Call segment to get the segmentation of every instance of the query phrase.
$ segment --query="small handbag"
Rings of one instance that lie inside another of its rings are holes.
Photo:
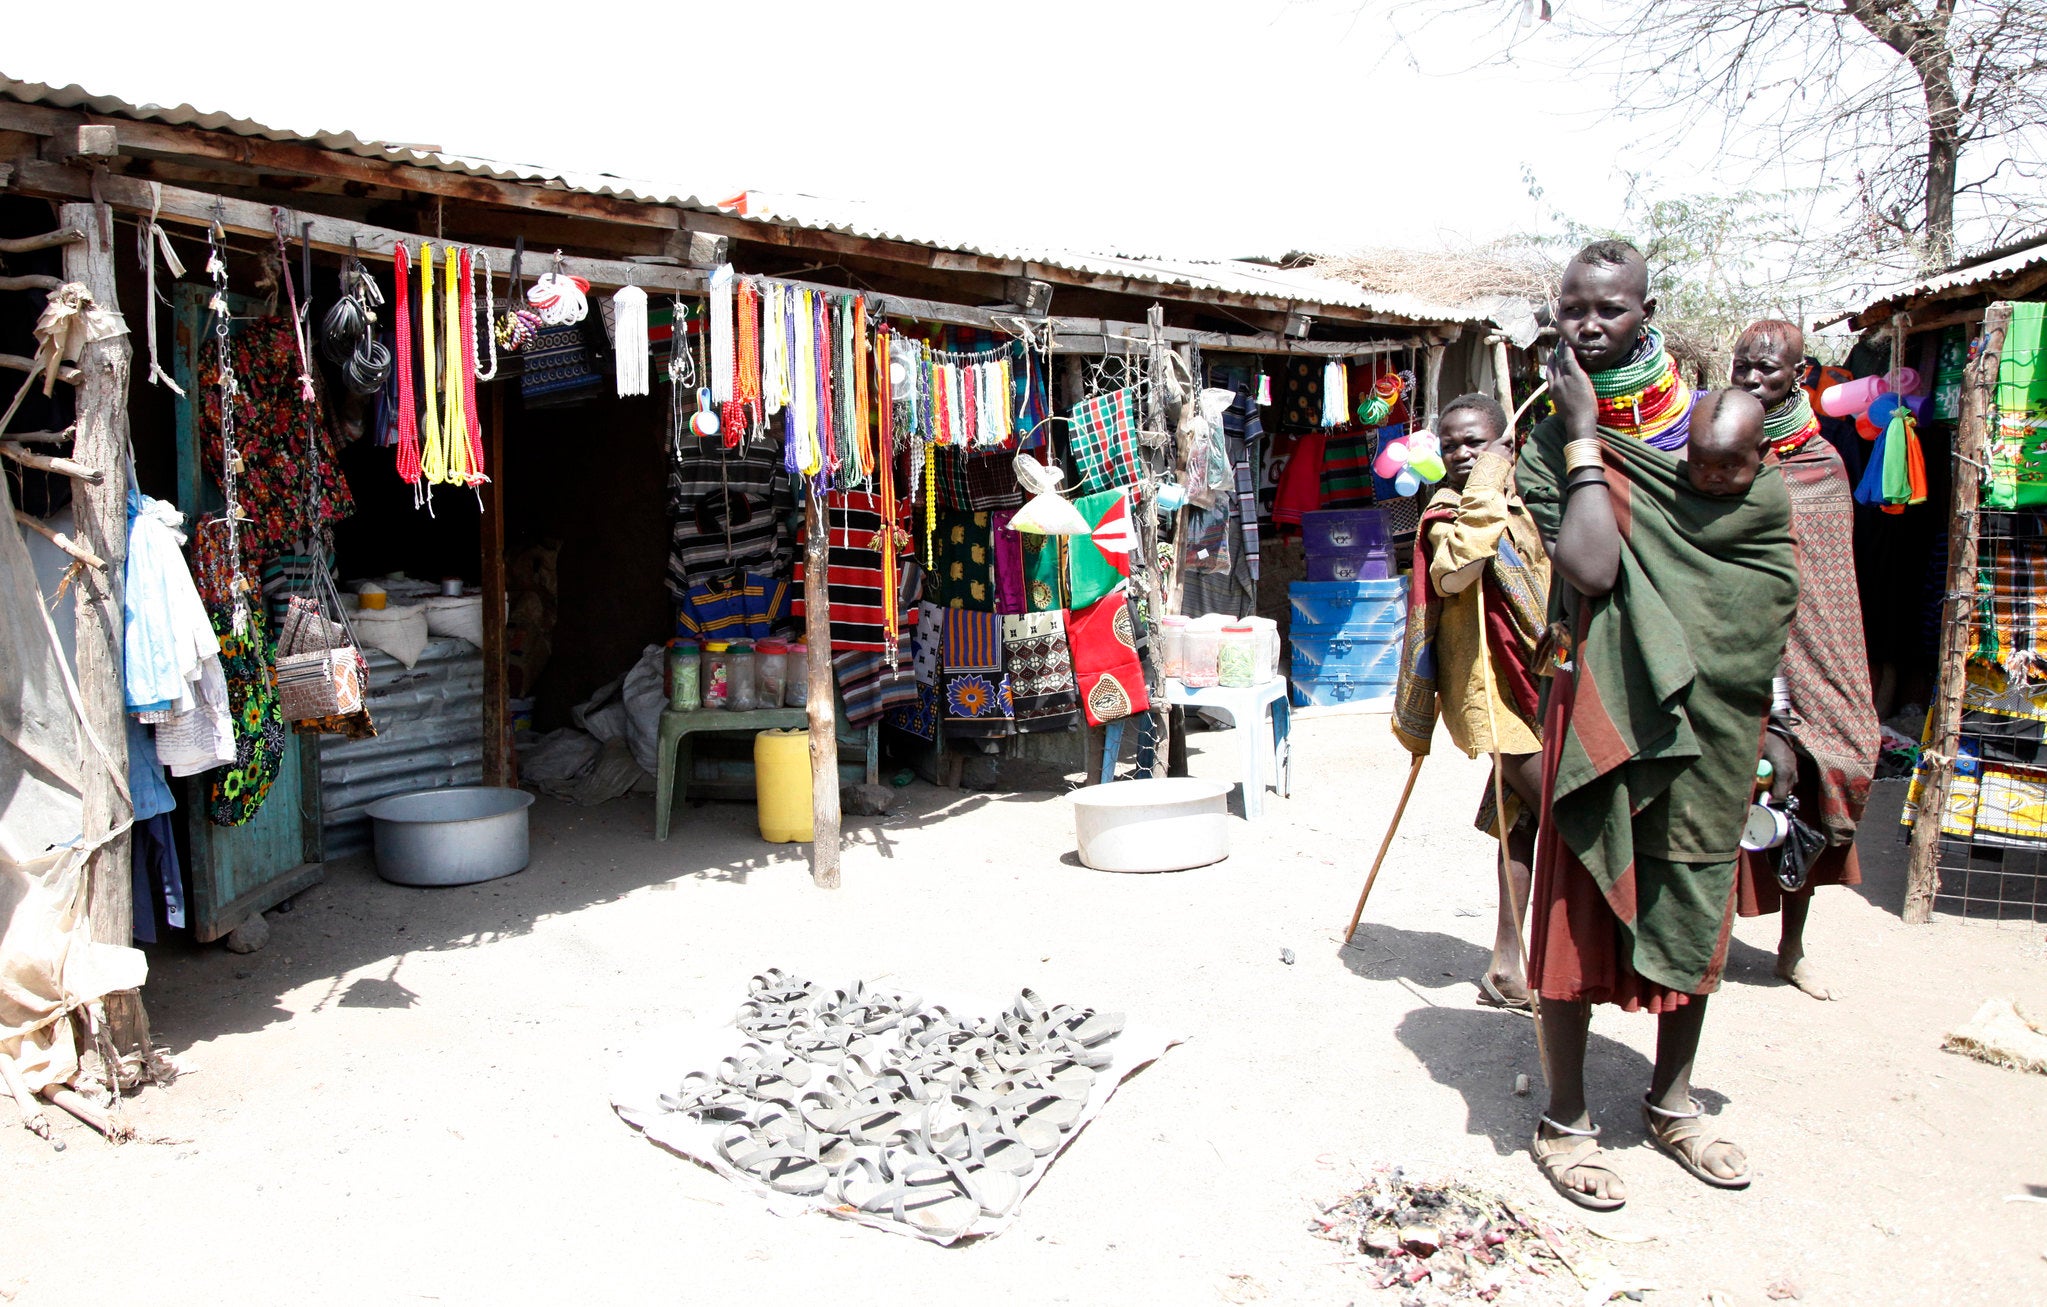
[[[364,709],[367,671],[322,553],[313,550],[314,576],[309,585],[313,593],[289,596],[278,639],[275,678],[283,719],[297,723],[358,713]],[[330,609],[340,620],[331,619],[325,610]]]
[[[532,341],[543,325],[540,315],[528,308],[522,288],[523,236],[515,238],[514,254],[509,271],[510,290],[506,306],[500,310],[492,328],[498,347],[502,352],[517,353]]]
[[[1784,891],[1794,893],[1806,888],[1812,864],[1828,843],[1827,836],[1798,817],[1798,800],[1793,796],[1787,799],[1784,811],[1787,827],[1785,836],[1775,851],[1776,874],[1779,885]]]

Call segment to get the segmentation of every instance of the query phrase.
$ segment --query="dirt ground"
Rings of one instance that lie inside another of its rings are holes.
[[[914,786],[896,816],[850,821],[842,891],[813,890],[802,848],[760,843],[744,805],[693,808],[658,845],[644,795],[589,810],[539,803],[531,868],[496,884],[432,891],[396,887],[351,861],[275,918],[268,949],[242,958],[216,948],[154,951],[146,998],[158,1035],[192,1073],[127,1108],[146,1141],[115,1149],[73,1122],[61,1154],[7,1123],[0,1135],[0,1299],[27,1304],[347,1302],[997,1303],[1396,1303],[1308,1230],[1309,1217],[1377,1162],[1461,1172],[1557,1215],[1575,1215],[1540,1182],[1524,1151],[1542,1100],[1531,1023],[1473,1003],[1491,932],[1490,845],[1469,825],[1484,766],[1441,751],[1429,762],[1362,929],[1349,948],[1338,939],[1406,767],[1380,716],[1298,722],[1295,795],[1235,830],[1236,852],[1223,864],[1182,874],[1116,877],[1078,866],[1068,801],[1054,793],[972,794]],[[1820,1004],[1773,979],[1774,919],[1745,923],[1707,1027],[1699,1096],[1753,1156],[1757,1182],[1744,1194],[1709,1190],[1645,1144],[1635,1103],[1648,1078],[1653,1019],[1602,1008],[1591,1041],[1595,1108],[1633,1198],[1593,1242],[1659,1304],[1758,1303],[1786,1281],[1812,1304],[2038,1302],[2047,1297],[2047,1206],[2006,1195],[2047,1195],[2047,1081],[1941,1053],[1939,1038],[1993,994],[2047,1008],[2047,926],[1899,922],[1898,785],[1885,785],[1864,833],[1865,887],[1820,891],[1810,952],[1848,997]],[[1053,999],[1119,1009],[1188,1038],[1130,1081],[1052,1169],[1006,1235],[948,1250],[814,1216],[781,1220],[713,1174],[649,1144],[614,1116],[605,1091],[615,1058],[642,1031],[682,1019],[725,1020],[751,973],[774,965],[836,985],[861,976],[924,991],[1000,994],[1027,983]],[[1196,774],[1234,776],[1233,737],[1194,734]]]

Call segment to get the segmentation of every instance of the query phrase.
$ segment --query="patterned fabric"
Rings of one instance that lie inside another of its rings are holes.
[[[1880,749],[1880,728],[1872,703],[1854,555],[1854,509],[1845,467],[1830,443],[1810,441],[1777,460],[1790,492],[1799,583],[1798,602],[1784,656],[1783,671],[1790,684],[1794,744],[1800,754],[1799,780],[1817,782],[1817,806],[1802,806],[1801,816],[1827,833],[1832,846],[1851,845],[1869,794]]]
[[[581,325],[542,327],[521,352],[522,367],[520,382],[522,400],[527,408],[563,407],[578,403],[600,391],[602,381],[586,343]]]
[[[1068,623],[1068,637],[1081,705],[1089,726],[1099,726],[1149,709],[1150,703],[1137,651],[1135,623],[1123,591],[1111,592],[1086,609],[1074,611]]]
[[[1991,664],[2009,672],[2022,673],[2033,671],[2041,648],[2047,645],[2047,538],[2016,537],[1994,529],[2002,523],[1992,525],[1980,543],[1976,591],[1975,628],[1968,655],[1971,660]]]
[[[790,585],[789,581],[748,573],[742,585],[734,586],[728,576],[692,586],[677,613],[676,635],[699,639],[766,638],[789,617]]]
[[[912,640],[912,664],[915,681],[935,688],[939,683],[939,678],[945,609],[935,603],[925,602],[917,606],[918,618]]]
[[[194,580],[221,646],[220,662],[228,687],[229,714],[235,738],[235,763],[209,776],[207,816],[217,825],[236,826],[247,823],[259,811],[281,767],[285,742],[284,725],[273,681],[274,658],[261,605],[254,600],[254,570],[245,559],[243,572],[251,587],[244,630],[237,634],[233,628],[233,592],[225,527],[219,518],[201,522],[194,541]]]
[[[1007,616],[1002,619],[1004,657],[1012,689],[1017,733],[1029,733],[1065,730],[1078,719],[1077,687],[1066,630],[1066,613],[1056,611]]]
[[[1063,606],[1063,569],[1061,565],[1064,537],[1029,534],[1021,537],[1028,611],[1041,612],[1057,610]]]
[[[1228,574],[1232,565],[1230,538],[1235,506],[1231,498],[1223,497],[1206,509],[1189,504],[1186,511],[1181,542],[1181,569],[1183,574]]]
[[[887,711],[916,704],[918,687],[913,672],[911,640],[907,636],[899,642],[896,666],[890,669],[882,651],[854,650],[835,654],[833,661],[834,673],[844,704],[846,720],[852,726],[859,727],[881,718]]]
[[[927,741],[936,741],[939,718],[939,701],[936,687],[926,684],[914,683],[915,697],[909,703],[889,709],[884,719],[887,724]]]
[[[936,570],[932,578],[932,594],[942,607],[993,612],[995,605],[995,565],[991,515],[987,512],[950,513],[941,511],[937,520],[939,535]]]
[[[989,738],[1014,733],[1012,685],[1003,672],[999,617],[992,612],[956,609],[946,612],[943,648],[943,708],[945,729],[951,736]]]
[[[1256,405],[1248,392],[1240,390],[1234,403],[1224,414],[1223,422],[1234,471],[1239,510],[1238,527],[1243,557],[1254,588],[1260,574],[1260,538],[1256,475],[1253,464],[1257,456],[1257,446],[1264,433]]]
[[[692,586],[710,576],[744,567],[766,575],[786,575],[791,565],[792,548],[789,521],[794,505],[789,476],[783,468],[780,443],[727,450],[713,442],[690,441],[679,458],[671,460],[668,484],[671,542],[665,582],[672,602],[681,605]]]
[[[1014,470],[1014,456],[1006,451],[990,455],[957,455],[966,463],[965,480],[967,495],[966,507],[978,510],[1013,509],[1024,503],[1024,495]]]
[[[1087,399],[1074,408],[1071,418],[1069,449],[1078,475],[1077,486],[1081,492],[1099,492],[1140,483],[1142,476],[1138,439],[1139,391],[1133,386]]]
[[[1322,508],[1327,509],[1369,507],[1374,501],[1374,480],[1371,466],[1375,456],[1378,435],[1373,429],[1351,424],[1330,430],[1325,437],[1321,476]]]
[[[1281,425],[1292,428],[1319,428],[1322,415],[1323,401],[1322,392],[1323,364],[1303,356],[1296,356],[1286,359],[1282,379],[1274,397],[1281,410]]]
[[[1077,510],[1093,529],[1090,535],[1067,537],[1067,602],[1077,609],[1092,605],[1128,578],[1137,538],[1128,494],[1121,489],[1082,497],[1074,502]]]
[[[239,531],[242,558],[257,572],[273,557],[287,553],[305,538],[308,523],[307,416],[299,388],[300,364],[293,331],[287,318],[265,318],[241,323],[229,334],[229,359],[241,392],[235,405],[236,444],[244,462],[238,481],[238,500],[248,520]],[[349,487],[341,472],[325,408],[317,399],[310,424],[317,433],[318,513],[323,525],[347,518],[355,511]],[[220,484],[221,455],[218,346],[208,349],[200,373],[200,446],[205,468],[216,485]]]
[[[1016,509],[1005,509],[992,513],[991,523],[995,560],[996,610],[1007,615],[1029,612],[1023,552],[1024,534],[1011,529],[1010,524],[1017,514]]]

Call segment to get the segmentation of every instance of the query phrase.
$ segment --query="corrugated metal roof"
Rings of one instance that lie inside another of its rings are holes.
[[[1904,301],[1939,296],[1946,292],[1982,286],[2047,264],[2047,235],[1987,260],[1963,265],[1936,274],[1922,277],[1882,291],[1865,307],[1856,313],[1843,316],[1860,319],[1879,309]]]
[[[729,216],[765,225],[831,232],[863,239],[890,240],[989,258],[1042,265],[1084,275],[1116,277],[1227,294],[1284,298],[1306,305],[1343,306],[1416,322],[1465,322],[1485,319],[1485,306],[1436,303],[1415,296],[1379,294],[1302,269],[1290,269],[1241,260],[1187,260],[1099,254],[1028,244],[1005,245],[984,240],[943,239],[864,218],[860,203],[748,192],[766,203],[743,210],[708,201],[675,186],[609,174],[567,171],[458,154],[442,150],[364,140],[349,132],[286,130],[189,105],[134,104],[72,85],[57,87],[0,77],[0,94],[21,102],[283,142],[303,143],[360,157],[454,173]]]

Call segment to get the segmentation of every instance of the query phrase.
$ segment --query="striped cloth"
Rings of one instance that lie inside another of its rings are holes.
[[[887,711],[914,706],[918,698],[918,686],[913,673],[910,638],[905,637],[899,642],[896,667],[889,667],[882,651],[852,649],[833,656],[834,673],[844,703],[846,720],[851,726],[863,726],[882,717]]]
[[[788,522],[793,503],[789,477],[783,468],[780,447],[726,449],[714,442],[691,442],[683,456],[670,462],[668,493],[672,529],[666,583],[672,601],[680,607],[694,583],[744,566],[758,573],[779,575],[786,572],[792,552]]]
[[[1329,509],[1364,507],[1374,503],[1374,484],[1371,466],[1374,460],[1377,440],[1373,429],[1352,424],[1330,430],[1325,437],[1323,463],[1321,472],[1322,508]]]
[[[1072,411],[1069,438],[1071,455],[1078,477],[1077,488],[1085,494],[1143,482],[1138,442],[1138,390],[1132,386],[1082,401]]]
[[[829,525],[829,558],[827,582],[832,647],[835,654],[849,650],[884,651],[890,647],[886,607],[886,580],[879,540],[883,524],[880,496],[871,492],[833,491],[826,494],[826,509]],[[805,565],[800,553],[795,566],[794,584],[800,593],[805,580]],[[800,596],[791,606],[796,616],[804,615]]]
[[[790,582],[748,572],[742,585],[734,586],[729,577],[692,585],[677,613],[676,631],[679,636],[702,639],[765,638],[789,616]]]

